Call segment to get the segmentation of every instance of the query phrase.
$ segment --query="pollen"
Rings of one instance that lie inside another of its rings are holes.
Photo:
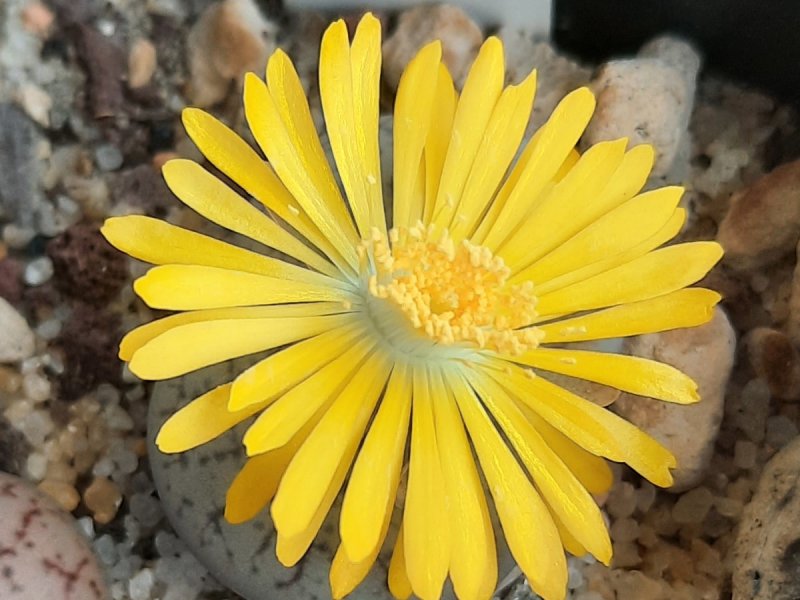
[[[536,316],[536,296],[531,282],[515,285],[509,285],[510,268],[487,248],[464,241],[457,243],[444,231],[419,223],[406,231],[391,230],[387,239],[377,228],[373,231],[370,239],[362,243],[362,253],[371,257],[371,274],[368,279],[368,291],[372,296],[392,302],[404,313],[411,325],[439,344],[446,345],[470,345],[517,355],[537,346],[542,336],[541,330],[530,326]]]

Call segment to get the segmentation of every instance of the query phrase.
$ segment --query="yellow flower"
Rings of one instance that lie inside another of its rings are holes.
[[[166,422],[156,441],[162,452],[181,452],[205,443],[257,413],[242,442],[250,458],[227,492],[226,518],[235,523],[251,519],[270,501],[280,562],[292,566],[304,555],[339,491],[345,487],[340,523],[341,544],[332,562],[331,585],[335,597],[347,595],[368,573],[385,539],[410,445],[402,520],[389,572],[389,588],[396,597],[438,598],[448,575],[460,600],[489,599],[497,580],[496,550],[480,468],[512,553],[534,590],[548,600],[564,598],[567,578],[564,549],[609,563],[612,549],[602,515],[591,495],[606,492],[612,480],[606,460],[625,462],[656,485],[670,486],[674,457],[656,441],[616,415],[549,382],[545,372],[564,374],[675,403],[697,402],[695,383],[673,367],[641,358],[569,348],[567,343],[644,334],[708,322],[719,297],[714,291],[685,287],[701,279],[722,255],[716,242],[693,242],[656,249],[677,234],[685,219],[677,186],[640,193],[654,160],[649,145],[626,150],[626,139],[597,144],[580,157],[574,148],[592,114],[595,99],[585,87],[568,94],[514,162],[530,115],[535,89],[535,72],[518,85],[504,87],[503,47],[494,37],[484,43],[459,96],[443,63],[438,41],[424,47],[404,71],[395,102],[392,211],[385,215],[378,141],[380,25],[372,15],[363,18],[351,44],[343,21],[331,24],[322,41],[319,75],[322,109],[344,196],[322,149],[299,79],[289,58],[279,50],[269,60],[265,82],[250,74],[245,81],[244,104],[248,124],[267,161],[224,125],[199,109],[187,109],[182,116],[188,133],[209,161],[265,208],[261,211],[200,165],[177,159],[164,165],[165,181],[183,202],[213,222],[281,253],[283,259],[260,254],[141,215],[108,219],[102,231],[114,246],[155,266],[134,283],[136,292],[153,308],[183,311],[132,330],[123,340],[119,354],[142,379],[162,380],[239,356],[282,347],[235,378],[189,403]]]

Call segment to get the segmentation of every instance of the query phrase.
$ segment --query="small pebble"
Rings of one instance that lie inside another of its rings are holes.
[[[627,482],[621,482],[612,489],[605,507],[611,515],[617,518],[627,517],[633,515],[637,504],[637,499],[636,490],[633,485]]]
[[[39,286],[45,283],[51,279],[54,272],[53,263],[49,257],[43,256],[30,261],[26,267],[23,275],[23,279],[28,286]]]
[[[119,488],[117,484],[104,477],[96,477],[84,492],[83,496],[84,502],[93,515],[94,520],[99,524],[105,524],[111,521],[115,516],[122,501],[122,496]]]
[[[750,469],[754,467],[756,463],[757,453],[757,446],[752,442],[748,440],[738,440],[735,445],[734,450],[734,464],[741,469]]]
[[[143,87],[149,83],[155,71],[157,63],[157,59],[155,46],[148,40],[144,38],[138,38],[133,43],[128,58],[128,86],[133,89]]]
[[[59,481],[55,481],[48,479],[44,479],[37,487],[49,496],[62,508],[68,512],[72,512],[78,505],[80,501],[80,496],[72,485]]]
[[[35,339],[33,333],[24,317],[11,305],[4,298],[0,297],[0,332],[4,332],[0,337],[0,362],[16,362],[31,356],[35,349]]]
[[[118,170],[123,165],[123,156],[119,148],[112,144],[103,144],[94,149],[94,153],[95,161],[99,169],[106,172]]]
[[[702,486],[693,489],[683,494],[674,505],[672,511],[672,515],[676,523],[683,524],[687,524],[702,523],[711,507],[713,503],[714,499],[712,492],[707,488]]]

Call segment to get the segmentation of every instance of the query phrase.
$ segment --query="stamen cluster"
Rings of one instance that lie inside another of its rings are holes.
[[[541,335],[535,327],[528,327],[535,317],[536,298],[531,282],[518,285],[507,285],[510,271],[501,258],[493,255],[489,249],[464,240],[456,244],[446,230],[438,231],[419,222],[415,227],[405,231],[391,230],[388,239],[376,229],[370,241],[362,245],[364,252],[368,251],[372,259],[374,272],[368,279],[368,291],[375,297],[390,300],[405,313],[413,327],[419,329],[436,342],[447,345],[467,342],[504,353],[519,354],[538,345]]]

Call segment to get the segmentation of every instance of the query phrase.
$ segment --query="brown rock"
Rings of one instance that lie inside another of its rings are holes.
[[[119,317],[99,309],[95,306],[80,303],[75,306],[62,331],[59,341],[64,350],[65,368],[59,382],[61,397],[66,400],[74,400],[93,389],[102,382],[116,384],[120,382],[121,374],[121,365],[117,356],[117,348],[121,338]]]
[[[65,232],[49,242],[47,246],[47,253],[54,265],[54,279],[59,290],[69,297],[79,299],[90,304],[100,305],[105,304],[118,293],[128,276],[127,261],[124,255],[112,247],[103,237],[95,225],[81,223],[68,228]]]
[[[121,76],[125,71],[125,55],[123,51],[105,36],[91,27],[79,22],[75,27],[76,37],[76,46],[80,57],[86,69],[89,82],[89,95],[93,116],[98,119],[116,116],[123,113],[124,99]]]
[[[738,270],[754,270],[776,261],[796,248],[800,234],[800,160],[778,167],[732,198],[730,208],[720,225],[717,238],[725,250],[725,263]]]
[[[145,164],[120,172],[117,176],[112,187],[113,197],[116,203],[141,208],[147,215],[161,218],[165,217],[169,208],[175,205],[176,198],[169,190],[159,170]],[[174,153],[161,153],[153,157],[153,161],[162,154],[166,154],[162,162],[176,157]]]
[[[789,337],[779,331],[766,327],[759,327],[750,331],[745,338],[746,345],[750,362],[756,374],[766,382],[773,396],[785,400],[800,400],[800,356]]]
[[[767,463],[751,502],[744,509],[733,551],[733,570],[732,583],[734,600],[795,600],[800,597],[800,493],[800,437],[777,454]]]
[[[96,477],[84,492],[83,499],[86,506],[92,513],[96,523],[103,524],[109,523],[115,516],[122,500],[122,496],[119,488],[117,484],[104,477]]]
[[[673,452],[677,459],[678,468],[673,471],[674,481],[671,491],[683,491],[697,485],[704,477],[710,461],[723,414],[725,390],[734,360],[735,334],[724,312],[717,307],[714,318],[708,323],[695,328],[681,329],[640,336],[631,340],[629,346],[631,354],[660,361],[676,367],[697,381],[701,402],[691,405],[680,405],[623,393],[612,409],[651,435]]]
[[[792,278],[789,301],[789,314],[787,322],[787,327],[788,333],[795,344],[800,344],[800,259],[798,259]],[[800,243],[798,243],[797,250],[797,256],[800,256]]]
[[[269,54],[274,50],[276,27],[263,17],[253,0],[226,0],[209,6],[188,34],[187,43],[191,80],[189,94],[192,103],[202,107],[210,106],[224,99],[234,80],[240,80],[247,71],[263,72]]]
[[[425,44],[438,39],[442,41],[442,58],[458,86],[462,84],[483,40],[483,35],[477,24],[459,7],[446,5],[420,6],[403,12],[399,17],[396,29],[383,45],[383,77],[392,90],[396,89],[403,71],[408,63]]]
[[[21,299],[23,290],[22,276],[24,268],[19,261],[9,257],[0,260],[0,296],[6,299],[9,303],[14,304],[18,303]]]

